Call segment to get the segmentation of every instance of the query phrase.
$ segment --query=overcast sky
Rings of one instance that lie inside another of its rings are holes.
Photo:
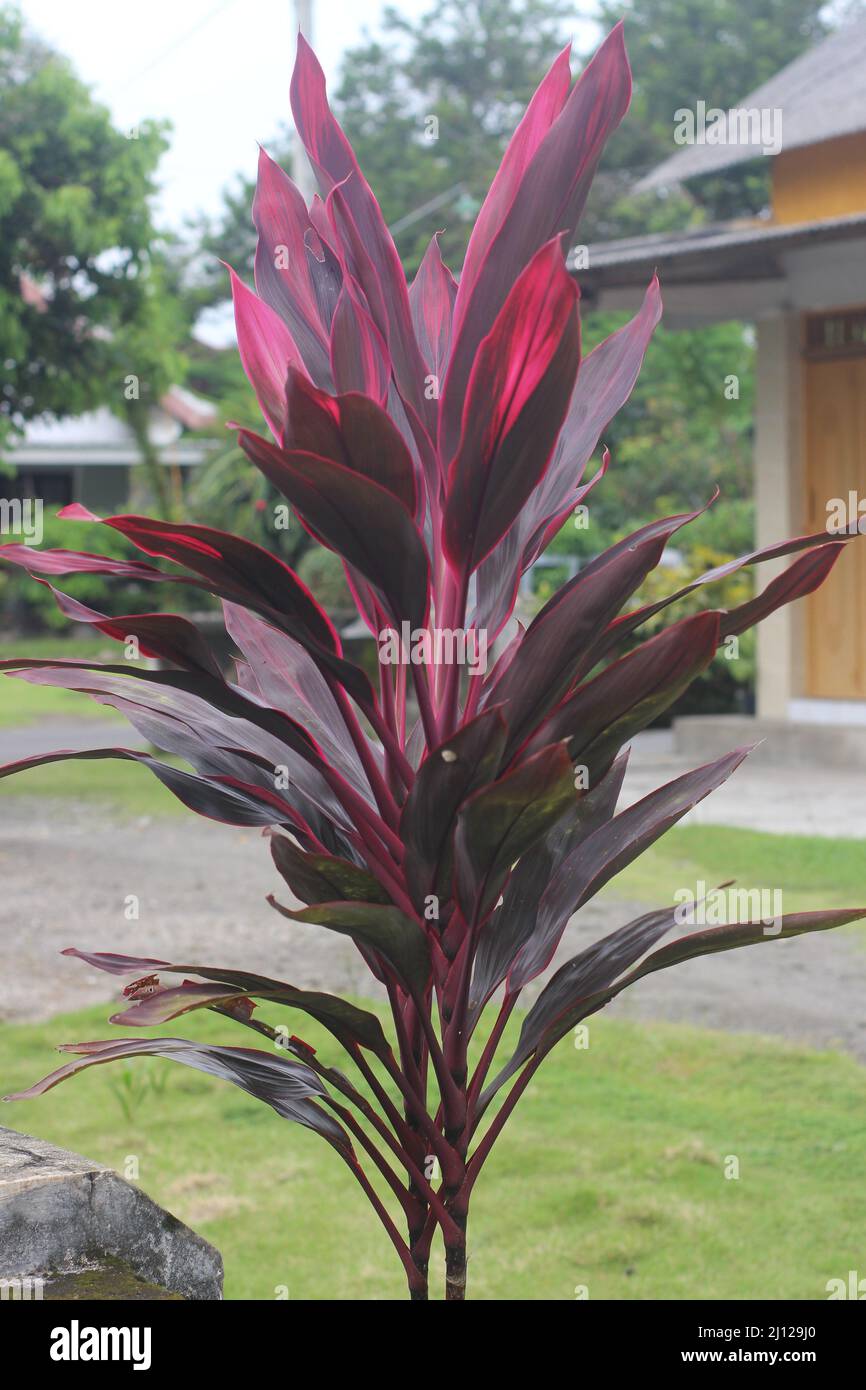
[[[171,144],[158,169],[161,188],[157,209],[159,223],[180,230],[186,219],[202,211],[213,214],[220,210],[222,193],[238,173],[255,176],[258,141],[267,145],[281,125],[290,123],[289,86],[295,47],[294,0],[93,0],[17,0],[28,26],[70,58],[77,72],[124,130],[148,118],[168,119],[172,124]],[[343,53],[369,31],[375,34],[386,0],[313,0],[315,13],[313,41],[331,90],[335,87]],[[198,326],[198,335],[217,346],[233,339],[232,312],[225,306],[206,312]],[[416,18],[430,11],[432,0],[391,0],[404,14]],[[581,42],[589,41],[593,26],[581,25]]]
[[[78,72],[125,129],[148,117],[169,118],[174,128],[171,147],[160,166],[163,187],[160,208],[163,222],[176,226],[196,210],[216,211],[222,190],[236,171],[255,172],[257,140],[267,143],[281,123],[290,121],[289,84],[294,51],[293,0],[118,0],[18,0],[27,23],[72,60]],[[333,87],[343,51],[360,39],[364,26],[375,29],[384,6],[383,0],[316,0],[314,44]],[[429,0],[398,0],[398,6],[408,15],[419,16],[429,8]]]

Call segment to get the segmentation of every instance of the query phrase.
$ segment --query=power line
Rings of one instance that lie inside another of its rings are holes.
[[[164,60],[233,4],[236,0],[222,0],[196,22],[187,30],[176,38],[142,67],[136,68],[121,85],[126,89],[135,82],[161,64]]]

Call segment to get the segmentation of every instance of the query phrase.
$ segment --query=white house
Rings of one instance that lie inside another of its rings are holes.
[[[43,417],[28,423],[23,436],[7,449],[5,460],[14,470],[12,477],[0,477],[0,493],[7,497],[41,498],[46,508],[55,509],[75,500],[97,512],[122,509],[128,502],[130,490],[130,470],[142,461],[135,439],[126,424],[105,407],[79,416],[58,419]],[[158,408],[150,412],[149,437],[159,453],[161,465],[177,472],[180,487],[189,470],[205,462],[214,440],[199,433],[212,425],[217,413],[214,405],[183,388],[174,387],[162,397]]]

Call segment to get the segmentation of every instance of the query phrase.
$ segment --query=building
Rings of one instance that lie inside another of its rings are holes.
[[[734,318],[755,323],[757,348],[755,478],[758,545],[827,526],[839,498],[846,504],[849,529],[861,515],[866,526],[866,20],[857,20],[800,57],[730,111],[694,128],[705,136],[702,143],[685,144],[637,185],[637,191],[689,183],[754,158],[771,159],[772,206],[762,218],[590,246],[587,269],[577,271],[585,306],[634,310],[653,271],[659,270],[667,327],[695,327]],[[803,750],[835,761],[866,760],[866,543],[848,548],[821,590],[806,601],[785,607],[759,627],[756,719],[774,729],[773,746],[785,757]],[[712,752],[713,721],[704,719],[698,732],[683,720],[679,740]],[[765,152],[754,144],[772,128],[776,119],[781,139]],[[781,561],[756,570],[762,586],[787,564]],[[720,743],[730,740],[732,719],[715,721]]]
[[[75,500],[98,513],[124,510],[130,496],[131,469],[142,462],[136,442],[126,423],[105,407],[82,415],[57,420],[46,416],[28,423],[22,436],[8,448],[4,462],[12,467],[12,475],[0,479],[0,492],[7,498],[39,498],[51,512]],[[188,470],[204,462],[214,441],[202,432],[212,428],[217,413],[216,407],[183,388],[173,386],[150,415],[149,434],[164,467],[175,471],[178,488],[182,489]]]

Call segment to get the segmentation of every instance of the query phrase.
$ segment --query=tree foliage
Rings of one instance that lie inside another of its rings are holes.
[[[129,133],[118,130],[64,58],[27,32],[14,10],[0,9],[0,359],[4,363],[0,417],[0,442],[44,411],[60,417],[107,405],[119,413],[127,409],[126,380],[137,377],[136,410],[158,399],[182,368],[175,346],[181,335],[178,305],[165,291],[159,243],[150,207],[157,164],[167,144],[165,126],[149,121]]]

